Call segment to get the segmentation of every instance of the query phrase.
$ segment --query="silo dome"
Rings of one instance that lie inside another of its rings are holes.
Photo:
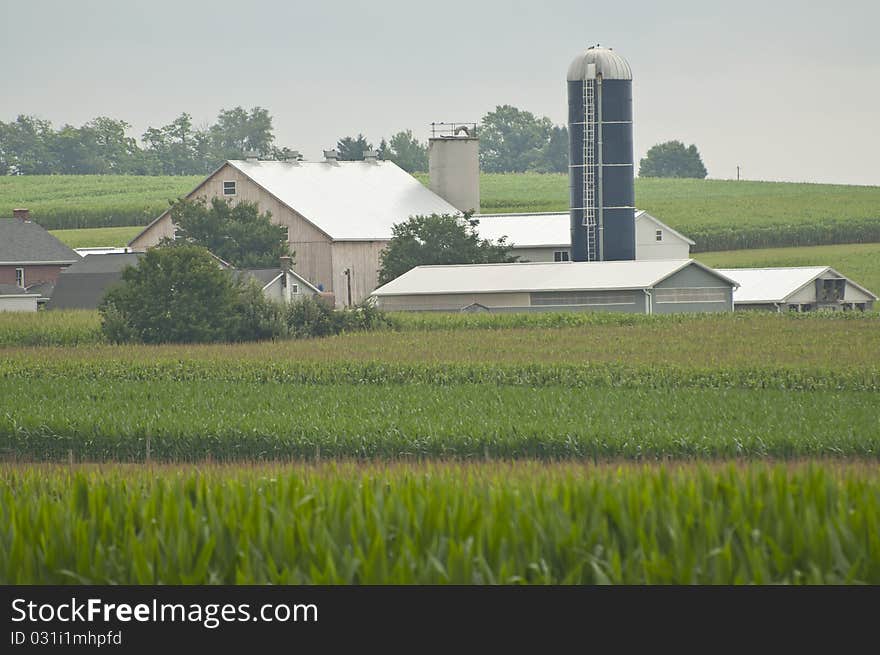
[[[626,60],[611,49],[596,46],[592,46],[573,60],[569,67],[567,77],[567,81],[581,81],[587,79],[587,66],[595,63],[595,73],[601,75],[603,79],[632,80],[631,68]]]

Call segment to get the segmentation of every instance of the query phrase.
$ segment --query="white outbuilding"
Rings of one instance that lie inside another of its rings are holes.
[[[36,312],[38,308],[39,293],[30,292],[16,285],[12,285],[0,284],[0,312]]]
[[[478,231],[481,237],[496,240],[504,236],[513,244],[512,253],[527,262],[554,262],[569,261],[571,248],[571,232],[569,212],[546,212],[542,213],[480,214],[473,217],[479,220]],[[635,216],[636,260],[677,260],[690,258],[690,247],[695,245],[694,241],[665,224],[646,211],[637,210]]]
[[[876,295],[830,267],[824,266],[806,267],[756,268],[740,268],[716,269],[718,273],[736,281],[739,286],[734,293],[734,303],[737,310],[803,311],[822,310],[870,310],[877,299]]]
[[[380,309],[388,311],[484,311],[488,312],[609,311],[637,313],[711,312],[732,311],[734,281],[694,260],[675,260],[489,264],[430,266],[419,266],[374,291],[372,295]]]

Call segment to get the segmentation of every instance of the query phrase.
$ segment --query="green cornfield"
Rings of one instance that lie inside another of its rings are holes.
[[[880,187],[717,180],[639,179],[635,187],[637,205],[697,241],[694,252],[847,243],[880,242]],[[203,179],[197,176],[9,176],[0,179],[0,217],[7,216],[15,206],[29,207],[35,220],[48,229],[98,228],[144,225],[156,217],[168,206],[168,202],[189,192]],[[562,211],[568,210],[568,178],[561,174],[482,174],[481,178],[481,210],[486,213]],[[82,234],[70,235],[79,246],[107,246],[115,236]],[[426,175],[416,175],[426,183]]]
[[[793,465],[744,464],[637,467],[625,465],[592,466],[536,463],[364,465],[343,462],[317,465],[223,467],[209,464],[197,468],[109,466],[99,467],[0,466],[0,583],[5,584],[606,584],[880,584],[880,482],[875,465],[833,463]]]

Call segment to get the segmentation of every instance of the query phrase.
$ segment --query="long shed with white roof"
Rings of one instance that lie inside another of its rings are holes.
[[[639,313],[710,312],[732,311],[734,281],[694,260],[677,260],[535,263],[487,264],[440,266],[419,266],[374,291],[372,295],[380,309],[391,311],[453,311],[523,312],[538,311],[611,311]]]
[[[273,222],[287,227],[289,244],[295,255],[295,271],[322,291],[335,293],[337,305],[347,305],[350,282],[352,304],[361,301],[378,285],[379,258],[392,235],[392,226],[414,215],[441,214],[459,214],[458,210],[392,162],[373,159],[358,161],[338,161],[332,157],[320,162],[236,160],[227,161],[185,197],[190,198],[223,198],[233,203],[244,201],[256,202],[261,212],[270,211]],[[174,235],[174,226],[166,210],[128,244],[133,250],[145,250]]]
[[[806,267],[752,268],[716,269],[719,273],[736,281],[739,286],[734,293],[734,303],[737,310],[803,311],[822,310],[870,310],[877,299],[876,295],[830,267],[824,266]]]
[[[571,237],[570,217],[568,212],[540,212],[536,213],[495,214],[480,214],[473,217],[479,220],[478,231],[481,237],[496,240],[504,236],[513,244],[512,253],[518,256],[521,261],[536,262],[570,261]],[[689,238],[665,224],[644,210],[637,210],[635,216],[636,260],[685,259],[690,258],[690,247],[696,244]]]

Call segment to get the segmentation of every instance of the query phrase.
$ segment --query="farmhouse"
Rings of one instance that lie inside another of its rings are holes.
[[[256,202],[262,212],[271,212],[273,222],[287,227],[290,246],[295,253],[295,267],[299,275],[323,292],[334,292],[338,306],[348,304],[349,291],[352,303],[363,301],[378,284],[379,255],[390,240],[392,225],[404,221],[413,215],[439,213],[456,214],[458,210],[393,163],[377,160],[374,155],[362,161],[337,161],[335,151],[327,151],[325,162],[236,160],[226,162],[191,192],[186,198],[224,198],[234,203],[242,201]],[[162,238],[173,236],[174,227],[167,210],[130,242],[132,249],[143,250],[158,244]]]
[[[717,272],[736,281],[739,287],[734,293],[734,303],[737,310],[805,311],[820,310],[871,310],[878,296],[827,266],[808,267],[717,269]]]
[[[495,240],[507,235],[508,242],[513,244],[512,253],[519,256],[520,261],[537,262],[569,261],[571,257],[571,226],[569,213],[549,212],[545,213],[483,214],[473,216],[479,220],[478,232],[484,238]],[[694,242],[647,212],[637,210],[635,216],[636,260],[685,259],[690,258],[690,248]]]
[[[15,209],[13,219],[0,219],[0,285],[12,285],[35,294],[41,299],[49,294],[61,271],[81,259],[79,255],[60,241],[38,224],[30,221],[28,209]]]
[[[612,311],[638,313],[709,312],[732,311],[735,281],[693,260],[675,260],[492,264],[441,266],[419,266],[376,290],[372,294],[379,308],[390,311],[456,311],[521,312],[565,311]]]
[[[24,289],[16,285],[0,284],[0,312],[36,312],[38,308],[39,293],[30,293]]]
[[[122,271],[129,266],[136,266],[144,253],[110,253],[106,254],[90,254],[61,273],[47,309],[97,309],[109,288],[122,280]],[[278,302],[286,302],[320,293],[317,288],[293,271],[290,257],[282,257],[278,267],[261,269],[244,269],[235,273],[257,283],[265,297]],[[229,264],[217,258],[218,265],[224,268],[230,268]]]

